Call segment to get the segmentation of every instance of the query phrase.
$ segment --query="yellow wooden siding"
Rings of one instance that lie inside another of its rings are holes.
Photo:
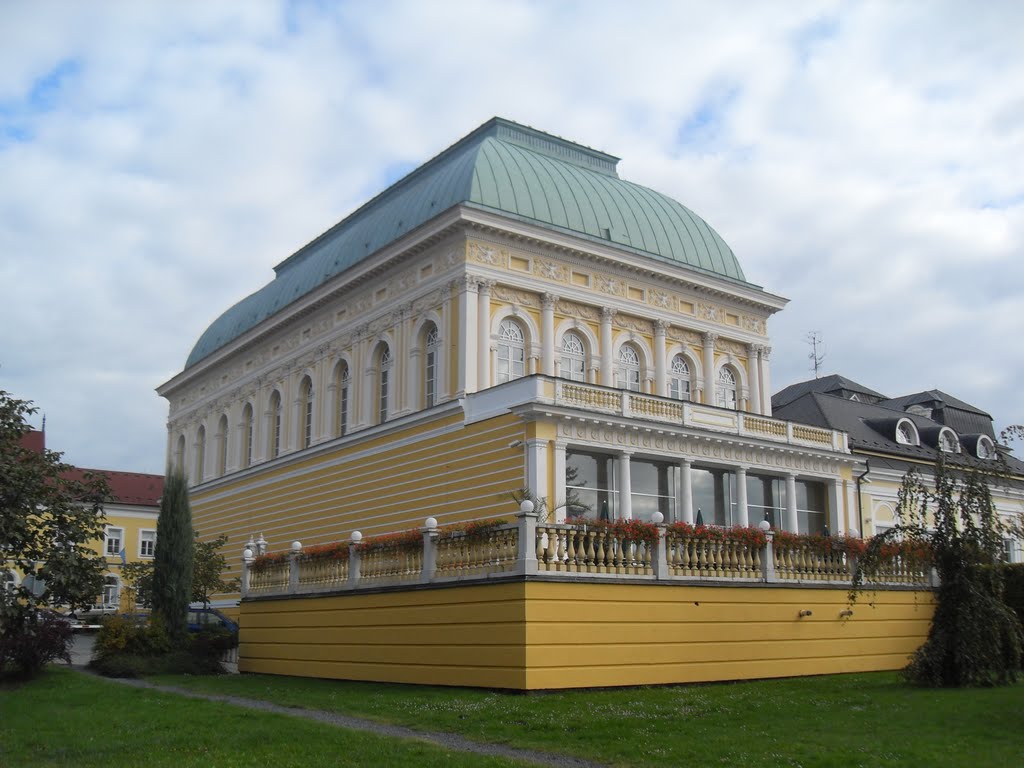
[[[934,607],[930,592],[880,591],[854,605],[852,618],[839,615],[849,607],[844,589],[636,585],[521,581],[493,584],[242,603],[241,671],[379,681],[529,689],[545,689],[675,683],[779,677],[901,668],[926,636]],[[800,610],[811,610],[813,615],[800,619]]]
[[[240,551],[250,535],[264,535],[272,551],[286,550],[294,539],[308,545],[346,540],[355,529],[366,536],[418,527],[431,515],[442,524],[483,517],[513,516],[517,509],[509,494],[523,485],[524,453],[509,448],[510,441],[523,438],[523,424],[518,418],[508,414],[463,428],[458,415],[374,440],[360,442],[280,468],[255,473],[217,487],[195,492],[192,502],[194,526],[206,540],[225,533],[230,539],[225,551],[234,577],[239,575]]]
[[[239,671],[303,676],[429,684],[468,685],[522,689],[524,664],[523,583],[505,584],[243,603]]]

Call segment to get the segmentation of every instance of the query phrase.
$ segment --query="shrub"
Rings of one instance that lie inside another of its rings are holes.
[[[31,609],[8,614],[0,635],[0,676],[21,679],[31,678],[40,672],[45,665],[51,661],[60,660],[70,663],[70,645],[74,636],[69,623],[58,616],[47,612],[38,612]]]
[[[90,666],[106,676],[115,677],[136,677],[159,674],[187,674],[196,675],[219,674],[223,672],[219,659],[224,652],[238,646],[238,633],[222,628],[210,628],[187,636],[180,647],[173,647],[168,634],[159,616],[143,617],[127,617],[118,615],[106,618],[94,646],[94,653]]]
[[[114,655],[137,656],[155,656],[167,653],[171,650],[171,642],[161,619],[155,616],[148,618],[132,618],[119,615],[105,617],[94,645],[94,658],[107,658]]]

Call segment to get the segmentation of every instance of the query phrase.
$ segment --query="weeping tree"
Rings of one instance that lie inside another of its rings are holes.
[[[898,495],[895,526],[871,539],[864,555],[858,560],[851,600],[883,571],[897,541],[906,552],[908,543],[919,545],[909,549],[927,553],[940,581],[935,596],[935,612],[925,643],[915,652],[903,675],[912,684],[931,687],[951,687],[1001,685],[1014,682],[1019,671],[1024,637],[1015,613],[1004,602],[1004,581],[1000,562],[1004,530],[991,499],[988,480],[975,471],[960,479],[953,477],[941,456],[934,471],[934,490],[928,488],[913,470],[905,476]]]
[[[187,479],[183,470],[179,468],[172,468],[167,475],[157,523],[157,534],[154,561],[152,600],[153,613],[161,619],[172,640],[181,642],[187,633],[187,612],[192,593],[193,561],[194,553],[192,520]]]

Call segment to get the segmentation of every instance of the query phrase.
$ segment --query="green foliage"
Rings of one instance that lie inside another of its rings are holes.
[[[929,550],[939,579],[934,617],[925,643],[916,651],[904,673],[907,680],[918,685],[934,687],[1001,685],[1013,682],[1019,670],[1024,639],[1019,621],[1004,601],[1003,570],[995,567],[1001,555],[1003,530],[992,502],[986,480],[974,471],[959,481],[952,477],[941,457],[934,470],[935,491],[928,490],[913,471],[907,474],[898,494],[897,523],[892,529],[872,538],[857,565],[850,598],[854,600],[866,581],[882,569],[894,542],[918,551]]]
[[[70,663],[70,647],[73,637],[69,623],[53,613],[33,611],[29,613],[22,613],[12,618],[11,626],[5,625],[5,631],[0,634],[0,678],[28,679],[38,674],[48,662],[60,660]]]
[[[105,618],[95,641],[93,649],[94,660],[105,660],[117,655],[146,656],[154,656],[168,653],[171,649],[171,642],[163,622],[158,614],[151,617],[127,617],[120,615],[113,615]]]
[[[40,669],[46,661],[29,662],[33,659],[61,658],[61,650],[45,641],[33,652],[33,639],[54,634],[37,626],[37,607],[66,605],[78,610],[92,605],[101,590],[105,559],[89,545],[102,536],[104,524],[103,503],[110,497],[105,475],[77,472],[73,466],[61,462],[61,453],[50,451],[36,452],[21,445],[21,438],[31,430],[26,419],[37,411],[28,401],[18,400],[0,389],[0,573],[13,568],[24,577],[18,587],[0,590],[0,642],[6,650],[5,666],[16,656],[21,674],[32,674],[30,668]]]
[[[219,674],[223,672],[219,659],[224,652],[238,646],[238,633],[222,628],[212,628],[188,635],[179,645],[173,646],[160,615],[126,617],[117,615],[106,618],[95,642],[90,666],[106,676],[115,677],[137,677],[155,674]]]
[[[187,611],[192,593],[192,580],[194,549],[194,540],[187,479],[182,468],[172,468],[167,475],[157,525],[157,538],[155,550],[152,604],[154,614],[160,615],[173,642],[183,643],[187,627]]]
[[[1024,562],[1010,565],[1006,564],[1002,565],[1004,584],[1004,601],[1016,614],[1019,620],[1024,624]]]
[[[194,531],[193,566],[191,584],[191,602],[200,602],[209,607],[211,594],[235,591],[239,587],[236,579],[223,579],[223,573],[227,567],[227,560],[221,551],[229,538],[223,534],[210,541],[200,540],[200,531]],[[152,561],[137,561],[124,565],[121,570],[122,577],[131,588],[139,605],[149,606],[153,604],[155,567]]]

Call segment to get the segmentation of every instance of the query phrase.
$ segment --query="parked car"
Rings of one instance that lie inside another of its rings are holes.
[[[211,629],[223,629],[234,633],[238,632],[239,626],[236,622],[218,609],[201,607],[190,607],[187,619],[189,632],[199,632]]]

